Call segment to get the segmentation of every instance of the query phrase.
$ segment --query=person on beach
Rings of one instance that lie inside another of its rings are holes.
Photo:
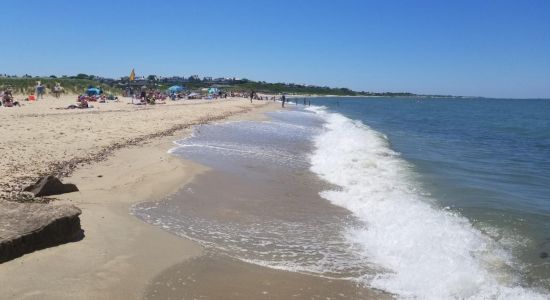
[[[255,92],[252,90],[250,93],[250,102],[251,104],[254,96],[254,94]]]
[[[53,90],[53,91],[55,98],[59,98],[61,93],[63,89],[60,84],[59,82],[56,82],[54,87]]]
[[[39,99],[43,99],[44,91],[45,93],[45,88],[40,81],[37,81],[37,85],[36,85],[35,89],[37,100]]]
[[[140,103],[146,103],[147,97],[147,95],[146,90],[142,90],[140,96]]]
[[[282,102],[282,107],[284,108],[285,107],[285,103],[286,99],[285,95],[283,94],[281,98]]]
[[[19,102],[14,100],[12,93],[10,89],[8,89],[3,93],[0,104],[5,107],[9,107],[20,106]]]

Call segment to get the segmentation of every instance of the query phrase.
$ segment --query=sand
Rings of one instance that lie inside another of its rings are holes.
[[[336,218],[341,219],[346,217],[350,212],[320,199],[318,195],[319,185],[303,178],[309,176],[305,174],[300,175],[303,181],[289,173],[283,174],[278,170],[279,174],[292,179],[281,183],[274,180],[266,182],[265,178],[256,181],[249,175],[235,176],[239,171],[232,173],[223,172],[214,167],[194,176],[193,181],[163,201],[151,203],[157,212],[170,211],[169,216],[192,219],[213,220],[222,224],[232,224],[231,230],[238,230],[235,224],[253,227],[259,227],[268,232],[275,232],[274,228],[266,224],[278,220],[297,222],[306,216],[317,215],[319,219]],[[330,278],[310,274],[277,270],[241,261],[229,256],[226,252],[214,247],[208,247],[204,254],[168,268],[155,277],[147,288],[143,299],[150,300],[175,299],[363,299],[392,299],[391,295],[377,290],[367,288],[353,281],[341,279],[341,275]],[[320,231],[329,239],[329,232],[319,229],[308,238],[314,239]],[[213,242],[211,239],[191,234],[189,236]],[[264,226],[258,224],[258,217],[267,221]],[[253,251],[247,251],[250,259],[255,259]],[[233,243],[222,244],[222,247],[233,245]],[[321,227],[320,221],[311,220]],[[227,239],[233,239],[237,237],[228,235]],[[255,168],[247,164],[248,169]],[[261,251],[269,251],[267,247]],[[253,242],[252,238],[247,242]]]
[[[140,299],[152,277],[169,267],[202,253],[202,249],[196,244],[144,223],[128,213],[132,203],[161,198],[175,191],[205,169],[199,165],[176,158],[167,153],[174,139],[190,132],[190,125],[245,112],[273,109],[275,105],[257,101],[251,105],[247,100],[235,99],[211,102],[201,101],[180,102],[152,107],[142,107],[119,103],[100,104],[89,110],[57,110],[52,108],[66,106],[74,101],[68,97],[59,100],[49,99],[25,105],[20,108],[0,108],[0,119],[3,135],[0,145],[3,155],[0,166],[2,190],[5,196],[22,184],[62,163],[82,157],[94,156],[94,163],[81,165],[64,181],[77,184],[81,192],[62,195],[56,201],[73,203],[82,209],[81,221],[85,236],[84,240],[38,251],[0,265],[0,299]],[[104,154],[95,157],[94,153]],[[15,183],[8,184],[7,179]]]
[[[76,95],[69,95],[58,99],[52,98],[31,102],[23,102],[21,107],[8,108],[0,107],[0,131],[2,135],[0,142],[0,152],[2,156],[0,164],[0,199],[8,197],[10,192],[20,191],[23,186],[35,180],[38,175],[54,172],[64,172],[63,168],[68,169],[80,161],[93,160],[105,154],[111,149],[135,142],[172,129],[203,122],[209,119],[222,118],[235,113],[244,112],[254,107],[263,105],[264,102],[256,101],[253,105],[243,98],[213,101],[203,100],[168,101],[166,105],[142,106],[128,104],[130,98],[121,98],[120,102],[92,103],[95,108],[87,109],[61,110],[55,109],[75,103]]]
[[[280,299],[394,299],[389,295],[373,290],[362,288],[350,281],[345,280],[331,279],[291,272],[277,270],[246,263],[227,257],[209,254],[193,258],[168,269],[155,278],[144,294],[144,298],[148,300],[191,299]]]
[[[79,241],[37,251],[0,265],[0,299],[190,299],[194,298],[223,299],[340,299],[388,298],[384,294],[359,287],[348,281],[330,280],[314,276],[270,269],[245,263],[231,258],[210,253],[196,243],[145,223],[130,214],[130,207],[135,203],[161,200],[179,191],[199,175],[208,173],[209,169],[196,163],[178,158],[166,153],[173,145],[172,141],[191,133],[192,125],[218,120],[266,119],[262,112],[278,109],[280,105],[275,103],[234,99],[219,101],[187,101],[149,107],[134,106],[124,103],[95,104],[95,108],[88,110],[53,110],[73,103],[73,97],[28,103],[22,108],[0,108],[0,126],[4,129],[0,147],[4,154],[0,162],[0,178],[3,197],[7,197],[40,174],[53,171],[68,175],[63,181],[74,183],[80,188],[80,192],[61,195],[55,201],[74,204],[82,209],[81,221],[85,237]]]

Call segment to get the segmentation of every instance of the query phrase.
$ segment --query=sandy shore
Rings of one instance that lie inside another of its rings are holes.
[[[34,181],[41,174],[66,173],[79,164],[100,159],[111,151],[152,138],[158,135],[165,135],[177,130],[208,121],[223,118],[235,113],[247,111],[254,107],[260,106],[264,103],[257,101],[252,105],[243,98],[213,101],[203,100],[168,101],[165,105],[145,106],[130,105],[130,98],[121,98],[120,102],[92,103],[94,108],[69,110],[59,109],[75,103],[76,96],[70,95],[57,99],[53,98],[32,102],[22,102],[23,107],[8,108],[0,107],[0,129],[2,133],[0,148],[2,155],[0,162],[0,174],[6,174],[10,176],[0,176],[0,199],[11,196],[9,192],[20,191],[22,187]]]
[[[205,168],[166,154],[173,140],[189,131],[191,125],[253,111],[273,110],[276,105],[257,102],[252,105],[245,100],[232,99],[212,102],[200,101],[172,103],[153,107],[141,107],[129,105],[123,102],[99,105],[89,110],[57,110],[52,108],[62,107],[74,102],[72,97],[58,100],[48,99],[42,102],[28,103],[22,108],[3,108],[0,112],[0,121],[4,134],[0,147],[5,154],[1,161],[0,172],[11,176],[2,176],[1,186],[5,196],[41,173],[78,168],[64,181],[76,183],[81,191],[61,196],[59,201],[75,204],[82,209],[81,222],[86,237],[80,241],[38,251],[0,265],[0,299],[140,299],[151,278],[170,266],[201,254],[201,248],[194,243],[177,237],[140,221],[128,213],[132,203],[161,198],[175,191]]]
[[[168,154],[167,150],[173,147],[173,141],[191,132],[193,125],[219,120],[265,120],[264,112],[279,109],[279,104],[255,101],[252,105],[247,100],[239,99],[212,102],[200,101],[177,103],[145,108],[132,106],[122,102],[99,105],[90,110],[71,111],[51,109],[73,103],[73,98],[30,103],[21,109],[0,110],[1,124],[9,129],[8,137],[0,142],[9,159],[2,159],[0,170],[11,175],[15,182],[10,184],[3,178],[4,197],[38,175],[54,171],[63,174],[71,174],[63,181],[74,183],[80,188],[80,192],[62,195],[55,201],[74,204],[82,209],[81,222],[85,237],[80,241],[34,252],[0,265],[0,299],[189,299],[197,298],[224,299],[383,299],[391,298],[379,292],[359,287],[350,281],[329,279],[298,273],[275,270],[242,262],[226,256],[205,251],[200,245],[143,222],[129,213],[129,208],[135,203],[163,199],[179,191],[199,175],[210,173],[208,167]]]
[[[149,300],[182,299],[267,299],[323,299],[393,299],[390,295],[360,287],[352,282],[346,280],[330,279],[293,272],[281,271],[247,263],[228,257],[208,254],[193,258],[166,270],[156,277],[145,292],[144,299]]]
[[[301,174],[302,181],[291,174],[285,174],[285,178],[293,178],[287,182],[254,180],[237,169],[234,173],[223,172],[214,167],[197,174],[191,182],[167,199],[153,203],[142,203],[142,205],[152,205],[155,212],[170,211],[169,217],[188,219],[214,220],[219,224],[226,224],[230,230],[239,232],[235,224],[257,228],[275,235],[277,230],[267,224],[258,225],[258,216],[264,220],[284,220],[290,222],[299,222],[302,216],[315,215],[323,219],[335,216],[339,219],[344,219],[349,212],[319,199],[317,194],[320,186],[307,179],[308,174]],[[147,288],[144,296],[144,300],[185,299],[241,299],[245,300],[268,299],[392,299],[391,295],[362,286],[350,280],[324,277],[307,273],[284,271],[242,261],[228,255],[228,253],[216,247],[208,246],[203,254],[164,270],[153,279]],[[202,233],[198,236],[193,233],[189,236],[210,242],[208,231],[224,230],[214,227],[209,229],[206,221],[201,229],[195,229]],[[177,234],[179,230],[174,230],[175,219],[171,219],[171,225],[164,228]],[[226,240],[235,240],[238,235],[232,236],[223,231]],[[254,166],[247,165],[249,174],[257,174]],[[255,259],[253,247],[248,251],[249,259]],[[253,232],[246,243],[256,243]],[[220,244],[230,248],[235,245],[227,241]],[[315,238],[314,234],[307,238],[311,241]],[[269,252],[269,245],[261,251]],[[278,240],[274,237],[272,242],[279,244]],[[325,237],[327,232],[319,230]],[[243,176],[234,176],[240,172]],[[287,238],[292,239],[292,233]]]

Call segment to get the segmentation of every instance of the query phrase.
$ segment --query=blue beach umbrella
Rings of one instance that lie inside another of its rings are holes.
[[[89,88],[86,90],[86,94],[89,96],[95,95],[99,95],[100,94],[100,90],[97,88],[91,87],[93,88]]]
[[[168,90],[170,93],[178,93],[184,90],[184,87],[177,85],[176,85],[169,87]]]

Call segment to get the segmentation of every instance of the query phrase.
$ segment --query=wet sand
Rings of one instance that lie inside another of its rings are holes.
[[[330,279],[290,272],[275,270],[243,262],[226,256],[212,255],[206,255],[190,260],[168,269],[155,278],[145,293],[144,299],[153,300],[184,299],[393,299],[377,291],[362,288],[349,281],[344,280]]]
[[[191,159],[208,167],[207,171],[199,174],[183,188],[169,197],[158,201],[137,204],[132,212],[145,221],[182,237],[198,241],[205,249],[204,254],[167,269],[152,280],[145,293],[146,299],[392,299],[387,293],[365,287],[350,278],[363,275],[368,267],[357,262],[347,251],[348,245],[342,235],[346,226],[355,222],[349,211],[331,204],[319,196],[319,191],[334,188],[309,171],[306,164],[291,160],[288,165],[280,165],[246,154],[242,157],[221,154],[209,151],[221,145],[234,150],[219,150],[224,152],[236,150],[226,140],[232,140],[238,145],[255,139],[254,135],[239,130],[237,125],[232,125],[227,129],[207,125],[197,129],[195,137],[187,142],[193,146],[204,141],[208,146],[187,154],[180,152],[188,148],[175,149],[174,155]],[[302,161],[310,146],[307,142],[294,139],[287,145],[300,154],[293,158]],[[252,128],[258,128],[259,124],[246,124]],[[243,153],[240,148],[233,153]],[[259,129],[262,135],[266,132]]]
[[[234,254],[203,244],[206,248],[202,255],[167,269],[154,278],[146,290],[144,299],[319,299],[393,299],[389,294],[364,287],[354,281],[276,269],[245,262],[228,255]],[[270,220],[275,219],[293,222],[316,213],[320,220],[311,220],[313,225],[323,226],[322,221],[330,216],[336,218],[347,218],[348,211],[321,201],[315,191],[322,183],[317,186],[303,185],[307,180],[285,189],[273,182],[265,183],[261,179],[243,182],[242,179],[231,174],[211,169],[199,175],[181,190],[171,196],[169,200],[157,202],[156,206],[165,212],[169,211],[175,216],[214,220],[220,224],[237,223],[241,226],[260,227],[268,234],[277,235],[268,227],[258,223],[258,219]],[[208,232],[213,229],[203,224],[203,228],[196,233],[195,239],[205,239]],[[206,243],[219,243],[231,248],[228,242],[213,238]],[[248,243],[252,243],[253,237],[249,237]],[[261,250],[268,250],[270,246],[265,246]],[[281,197],[281,189],[286,196]]]

